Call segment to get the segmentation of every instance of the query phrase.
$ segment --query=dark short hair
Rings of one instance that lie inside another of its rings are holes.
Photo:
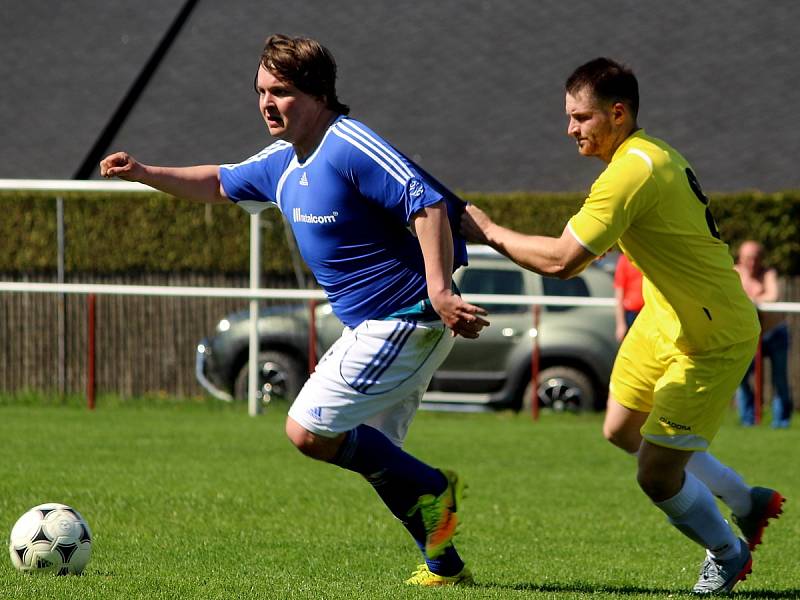
[[[328,108],[339,114],[348,115],[350,108],[338,100],[335,88],[337,68],[333,55],[329,50],[313,39],[275,34],[266,40],[259,64],[278,78],[293,85],[302,91],[324,101]]]
[[[614,103],[619,102],[626,104],[635,118],[638,114],[639,102],[638,82],[632,70],[626,66],[604,57],[600,57],[592,60],[578,67],[566,80],[565,88],[568,93],[574,94],[585,88],[589,88],[598,100]]]

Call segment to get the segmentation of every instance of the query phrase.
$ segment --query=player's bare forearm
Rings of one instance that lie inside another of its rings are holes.
[[[189,167],[167,167],[147,166],[147,175],[141,182],[179,198],[208,203],[215,203],[228,202],[222,192],[219,177],[219,167],[214,165],[204,165]]]
[[[487,232],[487,243],[523,267],[543,275],[551,276],[561,274],[565,269],[564,262],[560,254],[556,250],[557,239],[543,236],[526,235],[496,225]]]
[[[219,165],[206,165],[186,167],[165,167],[142,164],[126,152],[117,152],[106,157],[100,163],[100,172],[103,177],[110,178],[115,177],[129,181],[136,181],[177,197],[190,200],[210,203],[227,201],[219,181]]]
[[[565,227],[561,238],[523,234],[501,226],[491,220],[484,212],[473,205],[468,205],[461,219],[461,231],[468,240],[488,244],[521,266],[545,276],[567,278],[577,275],[597,257],[582,246]]]
[[[486,310],[466,302],[452,291],[453,250],[452,235],[448,220],[446,206],[443,201],[415,213],[412,222],[423,254],[428,292],[433,307],[448,327],[456,334],[471,338],[478,337],[479,331],[489,323],[478,315],[486,315]]]
[[[453,250],[452,237],[444,203],[441,202],[433,206],[427,207],[414,215],[413,224],[423,255],[425,262],[426,279],[429,295],[432,299],[439,296],[443,293],[451,291],[453,258]]]

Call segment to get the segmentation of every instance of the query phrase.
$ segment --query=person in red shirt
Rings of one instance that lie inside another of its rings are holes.
[[[616,304],[615,308],[616,324],[616,339],[621,342],[625,335],[644,305],[642,293],[642,274],[630,261],[625,255],[621,253],[616,264],[614,279],[614,283]]]

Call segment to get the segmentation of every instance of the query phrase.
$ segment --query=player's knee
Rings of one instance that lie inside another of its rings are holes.
[[[304,428],[291,418],[287,418],[285,429],[285,433],[292,444],[301,452],[306,455],[314,457],[315,441],[316,436]]]
[[[301,433],[294,432],[290,434],[287,432],[289,439],[294,446],[304,455],[317,460],[328,460],[328,454],[323,444],[318,443],[317,436],[309,432]]]
[[[611,426],[608,423],[604,423],[602,430],[603,435],[606,440],[614,445],[619,446],[620,442],[619,431],[615,428]]]
[[[301,453],[311,458],[324,461],[331,461],[335,456],[341,441],[339,438],[328,438],[317,435],[307,430],[291,418],[287,418],[285,429],[286,434],[290,441]]]
[[[654,470],[644,469],[640,466],[637,473],[637,482],[644,493],[654,502],[661,502],[675,496],[680,490],[681,482],[674,479],[666,474]]]
[[[644,493],[649,497],[655,501],[655,497],[660,497],[662,490],[661,482],[658,476],[640,468],[637,473],[637,482]]]
[[[604,423],[602,431],[605,439],[614,445],[629,453],[634,454],[638,451],[641,442],[641,438],[637,431],[634,436],[625,428],[616,427],[608,423]]]

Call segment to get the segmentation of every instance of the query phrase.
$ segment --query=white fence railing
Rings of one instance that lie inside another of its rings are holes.
[[[177,297],[202,297],[287,300],[326,300],[326,295],[320,290],[253,288],[233,288],[186,286],[150,286],[95,284],[70,284],[15,282],[0,282],[0,292],[54,293],[71,294],[124,295]],[[464,299],[475,304],[565,306],[613,307],[616,301],[612,298],[557,296],[473,294],[465,293]],[[800,313],[800,302],[772,302],[758,304],[758,309],[762,312],[775,312]]]

